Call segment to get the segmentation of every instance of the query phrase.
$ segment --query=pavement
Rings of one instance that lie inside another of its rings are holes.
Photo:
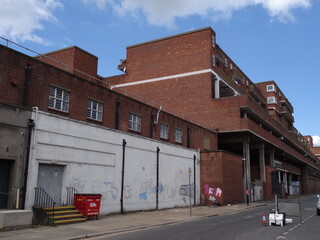
[[[139,230],[161,226],[195,220],[208,217],[234,213],[246,210],[247,209],[262,206],[266,206],[267,202],[256,202],[249,205],[248,207],[246,203],[242,203],[233,205],[221,206],[215,208],[210,206],[200,206],[192,207],[192,217],[190,214],[190,208],[177,208],[161,210],[134,212],[123,214],[117,214],[100,216],[99,220],[88,220],[86,222],[52,227],[48,226],[39,226],[18,230],[0,232],[0,240],[24,240],[28,239],[44,240],[48,240],[52,239],[57,240],[68,240],[85,239],[136,230]]]

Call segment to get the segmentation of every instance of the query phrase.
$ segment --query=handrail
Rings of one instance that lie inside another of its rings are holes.
[[[51,211],[47,211],[47,215],[48,215],[50,219],[52,219],[54,218],[55,208],[56,203],[48,193],[41,187],[35,187],[35,196],[34,207],[36,208],[40,208],[43,210],[49,210]]]
[[[66,187],[67,191],[67,205],[73,205],[83,214],[85,214],[85,210],[86,204],[87,199],[80,194],[74,187]],[[75,195],[76,193],[77,197],[75,199]]]

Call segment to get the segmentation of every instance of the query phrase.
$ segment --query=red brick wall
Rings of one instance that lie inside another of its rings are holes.
[[[278,169],[268,166],[265,167],[266,171],[266,182],[265,182],[263,187],[264,189],[264,200],[269,200],[274,199],[274,195],[272,193],[272,177],[271,175],[272,171],[276,171]]]
[[[243,163],[241,157],[224,152],[201,152],[201,180],[202,194],[204,194],[203,190],[206,185],[212,188],[220,188],[222,191],[222,197],[214,197],[223,204],[235,203],[239,202],[243,202],[243,171],[240,169],[243,169]],[[203,202],[210,205],[210,201],[208,201],[208,196],[203,196]]]
[[[95,56],[75,46],[68,48],[49,53],[45,54],[45,56],[37,56],[36,58],[59,68],[66,71],[70,72],[79,76],[86,79],[90,78],[86,75],[89,75],[93,77],[97,77],[98,58]],[[51,59],[58,60],[58,62],[52,60]],[[64,64],[64,65],[57,63],[60,62]],[[82,72],[86,74],[82,74]]]
[[[148,79],[163,76],[171,75],[211,68],[211,35],[213,34],[209,29],[205,30],[175,37],[171,37],[167,39],[130,47],[127,48],[127,54],[126,63],[128,75],[126,81],[130,82],[135,81]]]
[[[31,67],[31,71],[27,74],[28,92],[28,100],[25,106],[30,108],[35,106],[39,107],[39,110],[49,112],[78,120],[96,124],[111,128],[115,128],[115,107],[117,99],[120,103],[120,130],[160,140],[159,131],[159,125],[153,125],[151,116],[153,115],[155,119],[158,109],[152,107],[127,97],[123,95],[108,89],[108,85],[96,84],[49,65],[38,60],[19,53],[11,49],[3,48],[0,57],[0,102],[5,102],[10,104],[19,105],[23,105],[24,82],[26,78],[25,69],[28,63]],[[159,116],[159,123],[163,122],[169,125],[169,139],[164,141],[182,146],[187,147],[187,132],[190,133],[189,147],[195,149],[204,149],[204,140],[209,143],[209,150],[217,150],[217,134],[167,113],[163,109]],[[68,113],[56,111],[48,108],[49,86],[52,85],[62,88],[70,92],[70,104]],[[102,122],[94,121],[86,118],[86,112],[88,97],[104,103]],[[141,115],[142,119],[142,128],[141,133],[139,133],[128,130],[129,111]],[[174,135],[176,127],[183,131],[183,144],[176,143]]]

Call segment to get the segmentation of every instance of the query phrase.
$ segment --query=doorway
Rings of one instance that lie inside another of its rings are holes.
[[[9,187],[11,171],[12,161],[8,160],[2,160],[1,158],[0,163],[0,209],[7,209],[8,205]]]
[[[59,165],[43,164],[40,163],[39,166],[37,187],[40,187],[44,189],[56,203],[56,206],[60,206],[62,201],[61,202],[62,186],[62,182],[64,166]]]

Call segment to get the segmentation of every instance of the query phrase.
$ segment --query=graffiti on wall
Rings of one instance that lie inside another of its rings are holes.
[[[211,187],[207,184],[203,186],[203,194],[204,198],[209,200],[210,201],[214,203],[219,201],[218,200],[222,195],[222,190],[219,188],[217,188]]]
[[[193,198],[194,194],[194,184],[188,184],[184,185],[181,185],[179,189],[179,194],[184,202],[187,204],[189,198]]]
[[[110,197],[111,196],[113,200],[116,200],[118,196],[118,189],[114,184],[113,182],[109,181],[106,179],[104,182],[104,183],[106,187],[106,192],[110,193]]]
[[[85,183],[81,178],[81,176],[72,176],[72,178],[71,187],[75,188],[78,192],[83,192],[83,191],[85,187]]]
[[[156,188],[153,184],[153,180],[152,179],[145,181],[141,181],[140,184],[140,189],[139,198],[140,200],[144,200],[144,201],[148,199],[148,195],[153,194],[157,193],[156,192]]]
[[[125,187],[124,185],[123,194],[124,199],[131,199],[132,195],[132,186],[130,185],[126,185]]]
[[[159,183],[159,197],[160,195],[163,199],[168,200],[174,200],[177,195],[177,190],[175,186],[172,186],[168,184],[164,184],[164,185],[161,183]]]
[[[190,197],[192,198],[194,194],[193,193],[194,189],[194,185],[192,183],[191,185],[189,184],[185,185],[181,185],[179,189],[179,195],[185,197]]]

